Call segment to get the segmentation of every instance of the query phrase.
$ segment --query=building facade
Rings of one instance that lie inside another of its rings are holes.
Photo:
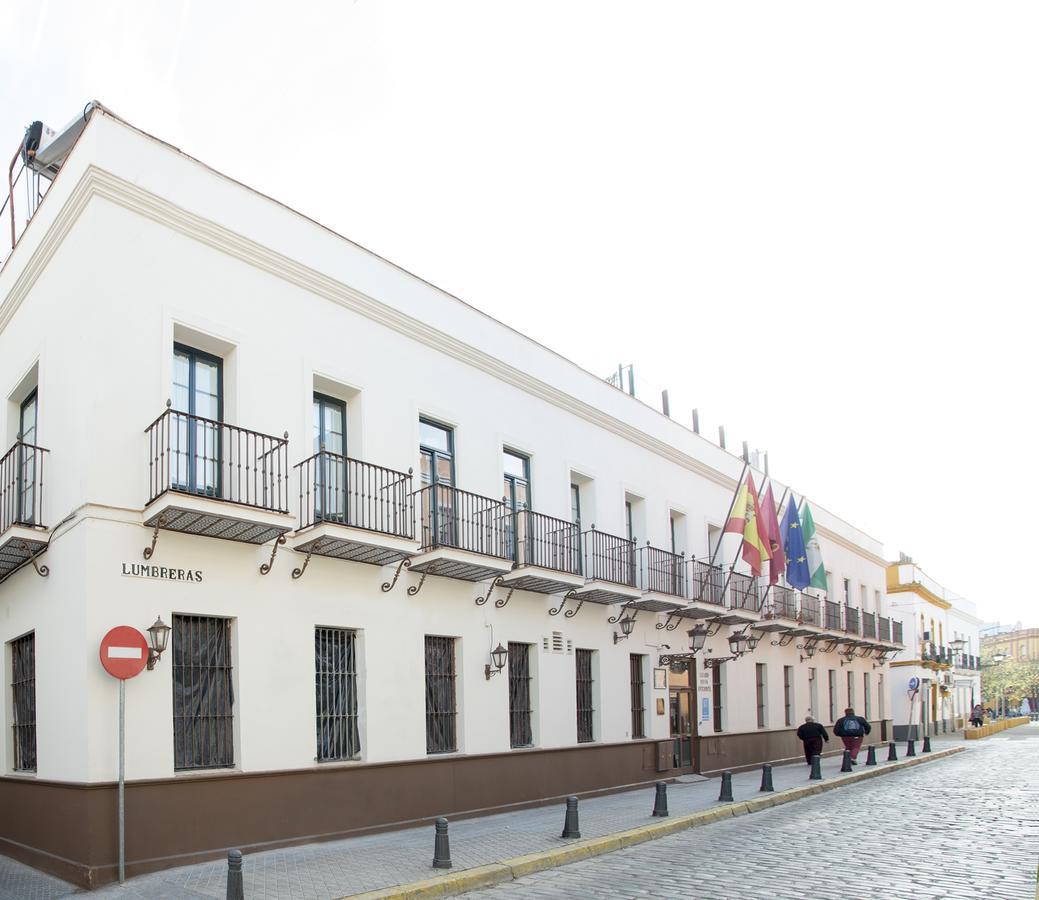
[[[969,721],[969,714],[974,704],[981,701],[981,620],[977,617],[975,604],[946,590],[912,562],[891,563],[887,570],[888,605],[903,622],[907,651],[891,664],[894,730],[895,739],[918,738],[961,730]]]
[[[145,629],[158,617],[172,629],[162,656],[126,686],[127,869],[130,874],[211,857],[234,845],[259,849],[648,782],[682,772],[711,772],[798,757],[795,728],[809,711],[828,725],[850,704],[875,723],[873,739],[887,738],[891,714],[889,657],[901,647],[901,623],[889,613],[881,544],[824,509],[814,508],[830,594],[767,587],[736,566],[737,536],[720,534],[744,461],[477,310],[96,107],[0,272],[0,382],[6,392],[0,599],[7,738],[0,747],[0,850],[89,886],[115,877],[118,686],[100,665],[99,641],[116,624]]]
[[[983,636],[981,645],[983,653],[987,656],[1001,655],[1007,659],[1035,662],[1039,660],[1039,628],[1025,628],[1017,627],[990,635]]]

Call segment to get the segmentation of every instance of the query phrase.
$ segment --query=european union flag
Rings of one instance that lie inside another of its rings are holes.
[[[802,590],[810,585],[811,578],[804,538],[795,500],[792,496],[787,504],[781,527],[781,531],[787,561],[786,572],[787,581],[795,588]]]

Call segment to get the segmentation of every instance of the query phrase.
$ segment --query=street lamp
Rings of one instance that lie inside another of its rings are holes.
[[[151,671],[167,647],[169,635],[171,628],[163,623],[159,616],[155,623],[147,629],[149,637],[149,651],[147,663],[147,669]]]
[[[690,640],[690,650],[695,653],[703,649],[708,633],[708,629],[701,624],[698,624],[687,632]]]
[[[632,634],[634,625],[634,618],[630,616],[624,616],[619,621],[619,625],[621,629],[622,635],[618,635],[615,631],[613,635],[614,644],[626,639]]]
[[[488,681],[492,676],[501,672],[506,663],[508,655],[508,650],[499,642],[496,648],[490,652],[492,663],[485,665],[485,676]]]
[[[744,632],[739,632],[731,635],[728,639],[730,646],[730,651],[737,657],[741,656],[748,652],[749,644],[749,636]]]

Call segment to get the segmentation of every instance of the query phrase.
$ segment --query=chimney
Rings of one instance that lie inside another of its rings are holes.
[[[700,434],[700,425],[699,420],[698,409],[693,408],[692,413],[692,426],[695,434]]]
[[[669,399],[668,392],[666,389],[662,391],[662,410],[664,415],[670,417],[669,404]]]
[[[719,445],[721,449],[726,449],[725,430],[723,425],[720,425],[718,429],[719,435]]]

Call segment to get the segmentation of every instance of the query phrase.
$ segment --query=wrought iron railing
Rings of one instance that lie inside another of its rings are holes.
[[[891,623],[890,618],[877,615],[877,635],[880,640],[887,641],[891,641]]]
[[[766,607],[763,611],[766,618],[782,618],[790,620],[797,620],[798,615],[797,592],[793,589],[773,584],[767,600]]]
[[[800,619],[801,623],[819,627],[821,624],[819,599],[809,594],[801,593],[800,598]]]
[[[146,430],[149,442],[149,503],[167,491],[187,493],[287,514],[289,503],[288,436],[279,438],[167,408]]]
[[[649,546],[637,549],[639,578],[638,585],[643,591],[660,593],[682,598],[686,597],[686,561],[685,556]]]
[[[44,525],[42,513],[44,457],[50,451],[32,444],[17,441],[0,460],[0,533],[15,525],[36,526]]]
[[[599,580],[634,587],[636,583],[635,545],[633,541],[593,529],[582,534],[585,577],[590,580]]]
[[[689,595],[690,600],[721,606],[724,605],[725,572],[717,566],[712,566],[707,562],[696,560],[690,560]]]
[[[891,639],[893,643],[903,644],[903,626],[901,622],[897,621],[891,621],[891,630],[892,632]]]
[[[740,609],[757,613],[761,604],[758,592],[758,582],[755,577],[733,571],[730,576],[728,604],[731,609]]]
[[[858,609],[847,605],[844,606],[844,632],[851,634],[860,634],[860,618]]]
[[[508,559],[513,558],[513,534],[511,512],[505,502],[481,496],[444,484],[433,484],[416,492],[420,531],[419,538],[423,550],[445,547]]]
[[[515,512],[516,566],[536,566],[575,575],[581,574],[580,534],[579,526],[571,522],[549,516],[528,509]]]
[[[875,613],[869,612],[862,612],[862,636],[865,638],[875,639],[877,636],[877,630],[876,617]]]
[[[826,600],[822,602],[824,615],[823,627],[827,629],[842,630],[841,611],[839,603]]]
[[[411,475],[322,450],[295,466],[299,487],[299,519],[301,529],[320,522],[330,522],[409,539],[414,539],[414,501]]]

